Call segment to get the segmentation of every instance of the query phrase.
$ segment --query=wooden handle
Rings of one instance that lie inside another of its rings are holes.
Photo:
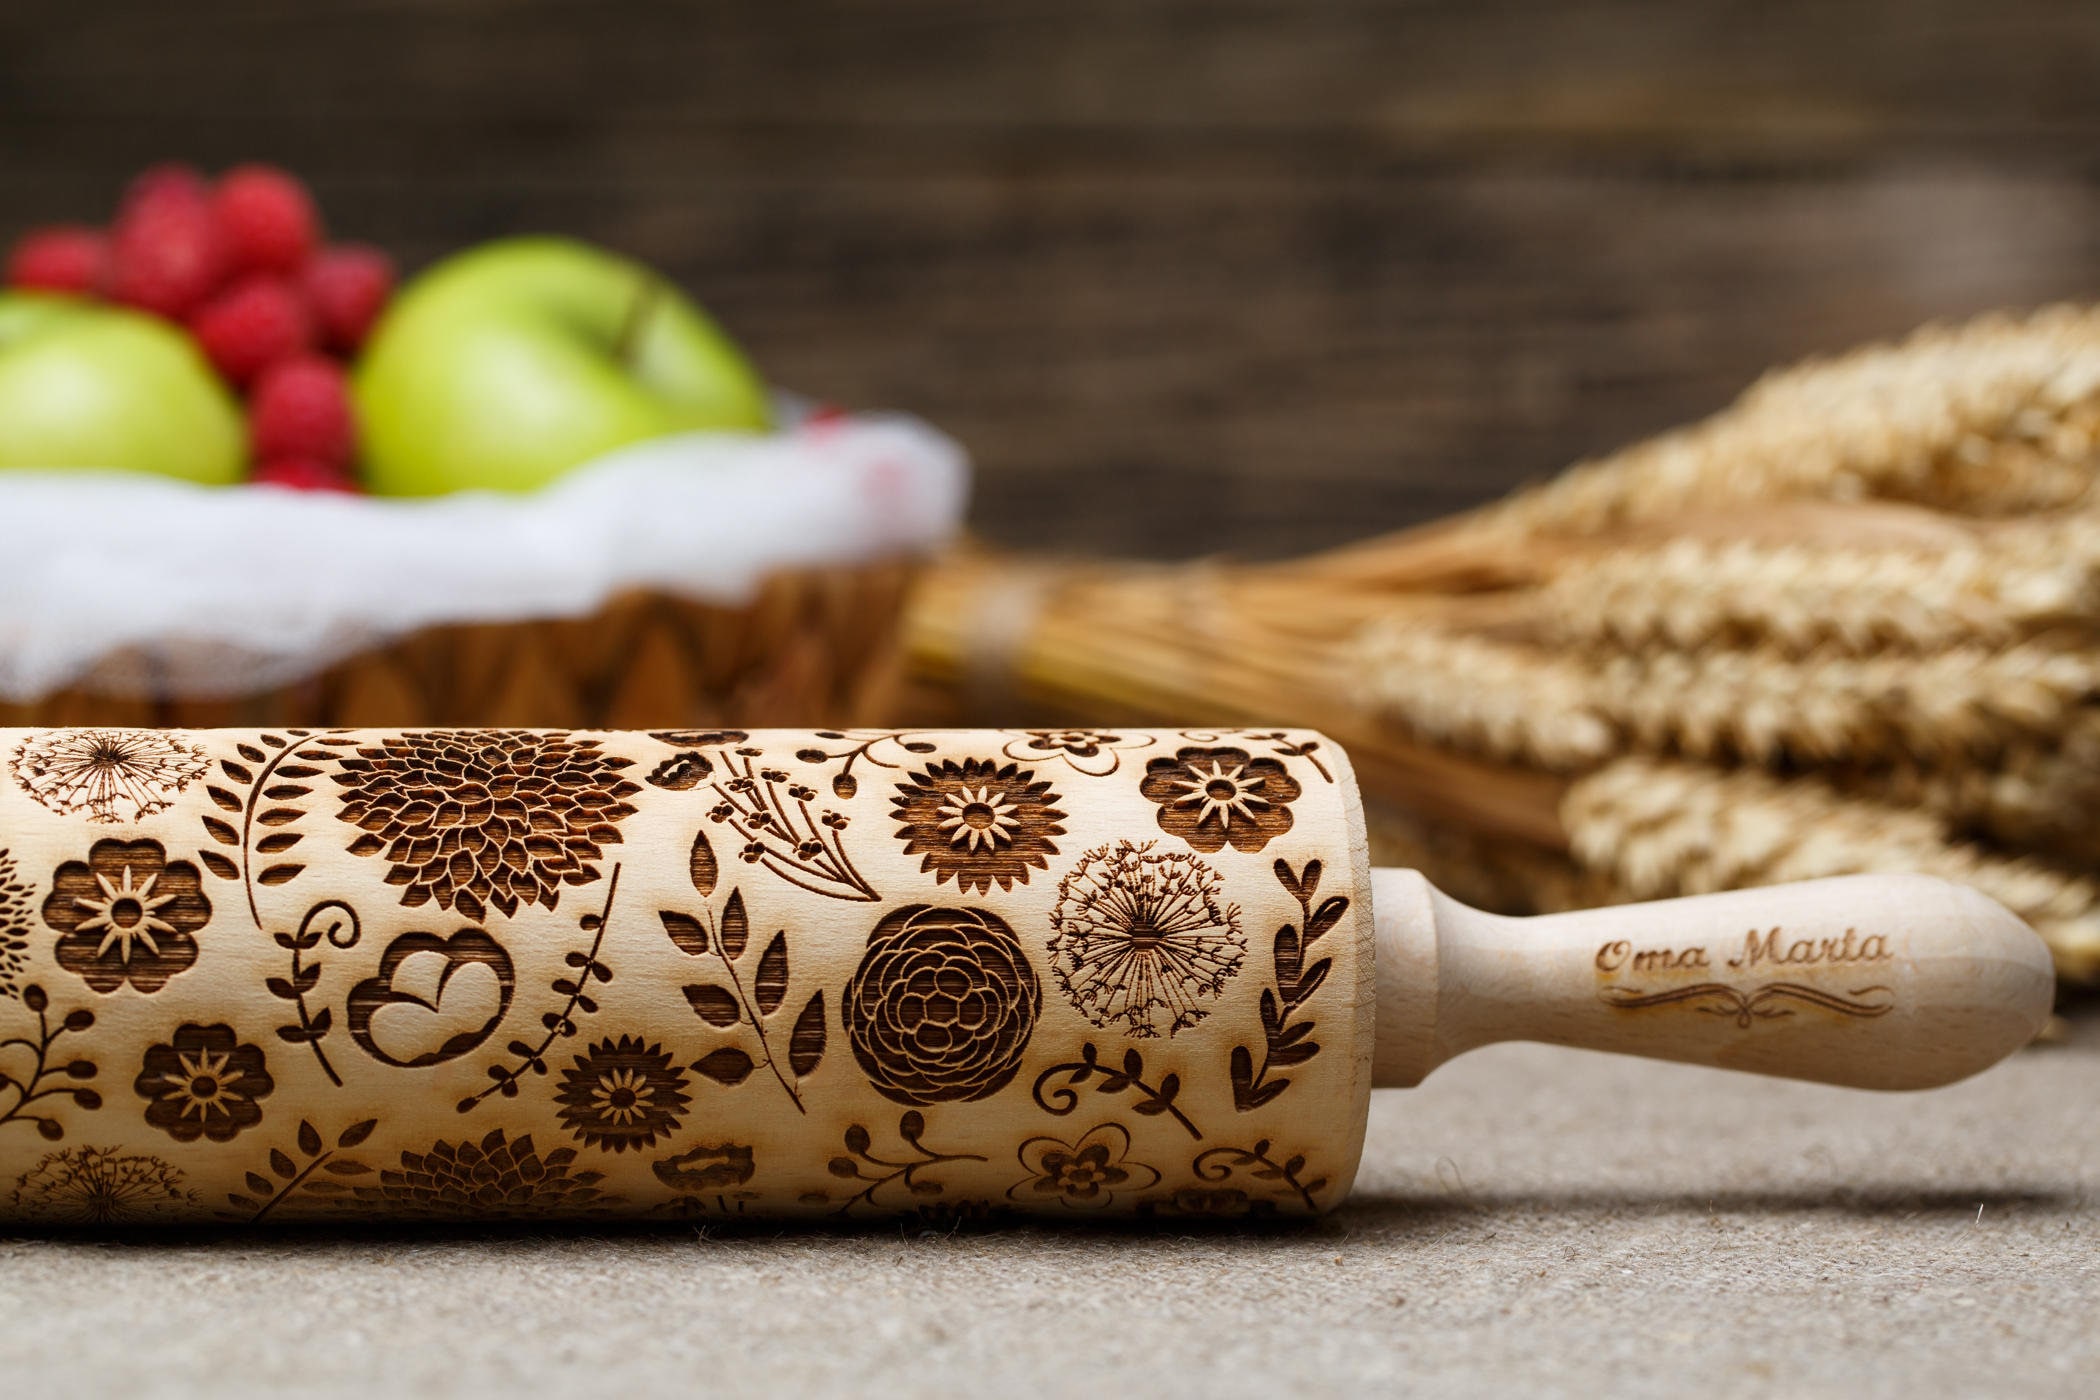
[[[2054,983],[2046,946],[2018,917],[1974,890],[1924,876],[1869,875],[1533,918],[1490,915],[1448,899],[1411,870],[1373,872],[1379,994],[1375,1084],[1410,1087],[1437,1065],[1476,1046],[1507,1040],[1540,1041],[1874,1089],[1914,1089],[1943,1085],[1978,1072],[2032,1040],[2050,1011]]]

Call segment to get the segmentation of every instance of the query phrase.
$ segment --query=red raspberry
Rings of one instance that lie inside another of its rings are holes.
[[[165,203],[203,205],[209,203],[209,185],[201,173],[192,166],[177,162],[167,162],[147,168],[130,182],[120,202],[118,221],[142,209]]]
[[[251,479],[254,484],[299,491],[332,492],[346,494],[362,494],[358,484],[343,471],[324,462],[310,458],[284,457],[267,461],[257,468]]]
[[[10,287],[64,293],[88,293],[96,291],[105,280],[109,251],[107,237],[100,232],[83,226],[67,225],[33,229],[17,242],[7,264],[5,280]]]
[[[236,385],[245,385],[270,366],[313,348],[314,321],[297,290],[285,279],[268,275],[254,275],[239,281],[191,315],[189,326],[208,358],[226,379]]]
[[[357,351],[392,292],[394,277],[392,261],[381,251],[364,245],[340,245],[323,251],[304,271],[303,284],[309,302],[319,322],[323,338],[330,347],[347,355]]]
[[[111,254],[110,293],[114,300],[178,319],[202,302],[221,284],[225,266],[223,249],[209,201],[178,178],[171,176],[152,186],[135,191],[116,223]]]
[[[249,165],[236,168],[220,179],[212,200],[213,208],[231,265],[238,270],[296,272],[312,254],[320,242],[320,220],[309,192],[299,180],[271,166]]]
[[[347,469],[355,454],[356,440],[354,414],[343,373],[337,363],[317,355],[303,355],[272,366],[257,380],[249,401],[249,430],[254,459],[265,463],[282,458],[310,458],[340,470]]]

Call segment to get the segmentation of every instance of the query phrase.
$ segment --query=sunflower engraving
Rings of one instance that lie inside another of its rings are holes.
[[[962,892],[988,892],[995,881],[1004,891],[1028,880],[1030,868],[1043,869],[1058,849],[1050,838],[1064,833],[1056,792],[1016,764],[974,759],[948,759],[896,785],[892,814],[907,854],[923,854],[920,870],[936,872],[936,885],[953,878]]]
[[[601,753],[598,742],[557,732],[431,730],[390,735],[339,763],[335,781],[345,790],[338,818],[363,832],[348,848],[357,856],[379,856],[389,863],[388,883],[404,887],[400,904],[414,908],[435,899],[439,906],[481,921],[491,905],[509,917],[523,904],[556,908],[561,887],[598,881],[605,846],[622,842],[618,824],[637,810],[625,800],[642,789],[619,775],[631,761]]]
[[[983,1099],[1003,1088],[1017,1072],[1040,1011],[1041,985],[1011,927],[989,911],[913,905],[891,911],[878,924],[842,1001],[842,1020],[857,1059],[875,1089],[895,1101],[918,1105]]]
[[[43,920],[62,935],[54,947],[59,966],[83,978],[95,992],[113,992],[127,981],[141,993],[159,992],[172,977],[190,968],[198,958],[198,943],[192,935],[211,921],[211,907],[195,864],[167,860],[163,844],[149,839],[132,842],[110,839],[93,843],[86,861],[69,861],[58,866],[42,910]]]
[[[1183,747],[1171,758],[1163,756],[1149,760],[1139,791],[1160,808],[1156,818],[1161,829],[1205,853],[1219,852],[1229,843],[1236,851],[1259,852],[1270,840],[1289,831],[1294,823],[1289,804],[1301,796],[1302,788],[1275,757],[1252,757],[1245,749],[1230,747]]]
[[[397,1214],[495,1219],[548,1215],[585,1206],[608,1205],[619,1200],[601,1192],[602,1172],[571,1170],[577,1150],[566,1147],[541,1155],[528,1134],[512,1139],[499,1127],[477,1141],[437,1142],[425,1152],[402,1152],[399,1168],[381,1170],[379,1184],[354,1187],[357,1200],[380,1205]]]
[[[1160,1181],[1160,1173],[1153,1167],[1128,1160],[1131,1136],[1119,1123],[1100,1124],[1073,1143],[1042,1135],[1026,1140],[1019,1149],[1018,1158],[1028,1175],[1008,1189],[1007,1198],[1023,1204],[1056,1204],[1069,1209],[1102,1209],[1112,1204],[1118,1192],[1146,1190]]]
[[[128,1154],[115,1148],[84,1146],[49,1153],[17,1179],[10,1200],[17,1213],[40,1222],[63,1225],[104,1226],[140,1223],[180,1213],[197,1203],[195,1193],[184,1188],[184,1172],[156,1156]]]
[[[1090,850],[1060,883],[1049,946],[1053,976],[1076,1010],[1103,1029],[1119,1026],[1132,1038],[1171,1036],[1203,1020],[1243,964],[1247,950],[1237,905],[1220,903],[1223,879],[1201,859],[1185,853],[1156,853],[1155,844],[1124,841]]]
[[[617,1153],[647,1147],[675,1132],[690,1103],[685,1072],[673,1065],[670,1053],[637,1037],[623,1036],[616,1040],[602,1040],[574,1059],[555,1096],[560,1120],[582,1143]]]
[[[258,1101],[272,1093],[275,1086],[259,1047],[240,1043],[234,1030],[226,1024],[201,1025],[184,1023],[167,1042],[148,1048],[133,1088],[148,1101],[145,1120],[184,1144],[201,1138],[224,1143],[261,1120],[263,1111]]]
[[[204,774],[210,761],[202,749],[163,731],[124,729],[48,730],[25,739],[15,748],[10,765],[12,775],[25,792],[49,810],[64,816],[82,815],[96,823],[134,822],[167,809],[188,783]]]
[[[8,850],[0,849],[0,997],[17,997],[20,993],[19,978],[27,964],[31,929],[32,887],[20,877],[18,868]]]

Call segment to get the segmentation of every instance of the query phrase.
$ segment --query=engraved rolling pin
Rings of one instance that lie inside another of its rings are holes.
[[[1316,1212],[1342,1199],[1355,1172],[1373,1085],[1410,1086],[1451,1056],[1494,1040],[1531,1039],[1878,1088],[1930,1087],[1979,1071],[2032,1038],[2052,1000],[2051,964],[2038,937],[1988,898],[1929,878],[1863,877],[1535,919],[1493,917],[1448,901],[1413,872],[1371,869],[1348,759],[1316,734],[1286,732],[172,731],[0,730],[0,1216],[17,1223],[419,1218],[1135,1212],[1165,1216]]]

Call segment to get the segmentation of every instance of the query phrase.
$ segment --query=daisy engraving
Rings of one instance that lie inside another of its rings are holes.
[[[1150,759],[1139,791],[1160,808],[1156,818],[1161,829],[1186,841],[1195,850],[1207,853],[1219,852],[1228,844],[1240,852],[1258,852],[1272,839],[1289,831],[1294,823],[1289,804],[1301,796],[1302,788],[1275,757],[1252,757],[1245,749],[1230,747],[1183,747],[1173,756]]]
[[[1133,1039],[1172,1036],[1205,1018],[1245,960],[1246,946],[1237,905],[1222,903],[1223,881],[1216,871],[1194,855],[1154,851],[1155,844],[1124,841],[1092,850],[1060,882],[1050,943],[1053,976],[1074,1007],[1098,1028],[1120,1028]]]
[[[97,992],[113,992],[128,981],[137,991],[152,994],[196,962],[199,946],[192,935],[211,921],[211,904],[202,891],[199,869],[186,861],[168,861],[162,843],[148,839],[135,842],[107,840],[94,843],[86,861],[68,861],[58,867],[42,910],[44,921],[62,934],[53,951],[60,966],[84,979]]]
[[[617,1153],[649,1146],[675,1132],[691,1100],[684,1091],[688,1080],[666,1051],[637,1037],[623,1036],[616,1040],[602,1040],[577,1057],[562,1077],[562,1086],[555,1096],[561,1121],[583,1143]]]
[[[204,775],[209,761],[202,749],[162,731],[119,729],[52,730],[23,740],[13,752],[9,770],[21,788],[48,810],[67,816],[81,815],[97,823],[133,822],[167,809],[188,783]]]
[[[262,1120],[262,1108],[258,1102],[276,1088],[259,1047],[240,1043],[228,1024],[199,1025],[186,1023],[179,1027],[169,1042],[149,1048],[133,1087],[148,1103],[145,1120],[185,1144],[201,1138],[222,1143]]]
[[[932,766],[897,786],[892,810],[907,854],[923,854],[921,870],[935,872],[937,885],[953,878],[963,892],[988,892],[995,881],[1005,891],[1028,880],[1030,868],[1042,869],[1058,849],[1050,838],[1064,833],[1056,792],[1016,764],[974,759],[950,760]]]

